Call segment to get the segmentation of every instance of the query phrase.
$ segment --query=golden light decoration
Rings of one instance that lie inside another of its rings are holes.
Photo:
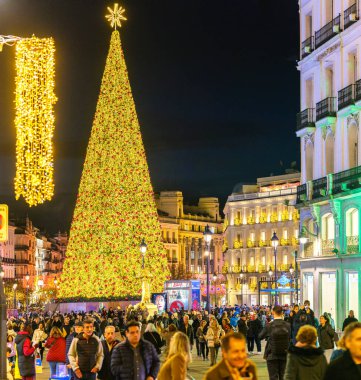
[[[54,40],[50,38],[33,38],[23,39],[16,44],[16,85],[15,96],[16,109],[15,124],[17,137],[16,142],[16,161],[15,194],[17,200],[21,195],[30,206],[34,206],[51,199],[54,193],[53,170],[53,138],[55,121],[53,107],[57,99],[54,92],[55,82],[55,53]]]
[[[110,14],[109,14],[105,16],[108,21],[109,21],[112,28],[116,29],[117,27],[121,27],[121,21],[126,20],[128,19],[124,17],[123,14],[125,11],[125,9],[121,7],[116,3],[115,2],[114,7],[112,10],[110,7],[107,7],[108,10]]]

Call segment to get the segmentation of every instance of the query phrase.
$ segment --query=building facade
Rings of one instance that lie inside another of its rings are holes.
[[[13,281],[15,277],[15,227],[9,224],[8,229],[8,241],[4,242],[0,242],[0,262],[1,266],[0,270],[2,270],[4,275],[2,278],[3,281]]]
[[[222,232],[223,222],[219,212],[219,203],[218,198],[210,197],[199,199],[198,204],[193,206],[184,204],[183,195],[181,191],[164,191],[156,195],[156,202],[162,233],[162,238],[167,252],[169,269],[171,273],[172,279],[185,279],[189,278],[200,279],[204,285],[206,280],[207,266],[206,249],[203,234],[206,226],[208,225],[213,234],[209,254],[209,271],[212,281],[218,283],[218,298],[217,303],[221,304],[224,293],[224,287],[221,286],[224,279],[222,275],[223,257],[222,249],[223,243],[223,236]],[[215,273],[217,275],[217,279],[212,280]],[[214,293],[213,296],[215,302]]]
[[[359,234],[361,199],[361,157],[360,152],[361,146],[359,126],[361,105],[361,23],[359,19],[359,0],[300,0],[300,58],[299,65],[301,88],[301,111],[298,116],[297,132],[301,145],[301,183],[297,192],[297,206],[300,212],[301,244],[300,260],[302,288],[302,298],[310,300],[317,316],[326,311],[331,313],[336,323],[340,327],[349,310],[354,309],[356,317],[360,318],[361,270],[361,262]]]
[[[236,304],[259,305],[269,305],[275,302],[275,288],[277,287],[278,301],[282,304],[289,304],[295,301],[298,296],[292,271],[296,266],[295,253],[298,249],[299,215],[294,206],[300,177],[300,173],[294,173],[273,177],[259,178],[256,185],[249,185],[243,186],[240,192],[230,195],[224,208],[225,220],[225,244],[227,248],[223,272],[227,278],[228,303],[232,305]],[[276,264],[275,261],[275,250],[270,241],[275,232],[278,239],[278,246],[276,250]]]

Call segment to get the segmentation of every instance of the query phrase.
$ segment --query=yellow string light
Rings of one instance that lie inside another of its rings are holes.
[[[51,199],[54,193],[53,170],[53,138],[55,121],[53,107],[57,99],[54,92],[55,60],[54,54],[55,50],[53,38],[45,38],[41,39],[34,37],[23,39],[16,44],[16,86],[15,95],[16,111],[15,124],[17,136],[16,145],[16,161],[15,194],[17,200],[21,195],[30,206],[34,206]]]

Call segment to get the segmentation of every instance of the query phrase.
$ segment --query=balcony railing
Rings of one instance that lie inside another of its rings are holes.
[[[326,240],[322,240],[322,255],[325,256],[331,256],[336,254],[333,252],[335,249],[335,243],[334,239],[328,239]]]
[[[314,38],[315,37],[311,36],[310,37],[303,41],[302,44],[301,58],[303,59],[304,58],[311,53],[314,49]]]
[[[319,179],[313,181],[313,198],[321,198],[327,195],[327,177],[323,177]]]
[[[336,194],[347,190],[351,190],[360,187],[361,177],[361,165],[341,172],[335,173],[333,177],[332,190],[332,194]]]
[[[344,29],[345,29],[350,26],[354,23],[359,19],[358,8],[357,10],[357,5],[356,3],[352,5],[349,8],[344,11]]]
[[[29,246],[27,245],[15,245],[15,250],[28,250],[29,248]]]
[[[301,203],[303,201],[307,200],[307,184],[305,183],[297,187],[297,203]]]
[[[330,116],[335,117],[336,115],[337,110],[336,103],[336,98],[334,97],[329,97],[324,99],[316,104],[316,121],[321,120],[322,118]]]
[[[355,83],[355,100],[361,100],[361,79],[357,81]]]
[[[348,254],[355,254],[359,252],[359,236],[348,236],[346,237],[347,241],[347,250],[346,250]]]
[[[350,105],[354,104],[355,98],[355,91],[356,85],[352,84],[338,91],[338,110],[342,109]]]
[[[304,256],[305,258],[312,257],[313,257],[313,242],[308,242],[304,244]]]
[[[297,114],[297,130],[299,130],[308,127],[315,127],[315,118],[314,120],[315,113],[315,109],[313,108],[308,108]]]
[[[341,31],[341,15],[339,15],[331,21],[326,24],[322,28],[315,32],[315,47],[316,49],[324,43],[326,42]]]

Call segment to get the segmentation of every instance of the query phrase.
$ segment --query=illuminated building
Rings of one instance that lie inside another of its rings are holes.
[[[277,248],[277,280],[280,281],[281,277],[290,281],[284,286],[279,285],[279,304],[289,304],[296,299],[295,289],[290,268],[295,268],[295,259],[294,252],[298,249],[299,215],[294,206],[300,176],[299,172],[284,175],[261,178],[257,178],[257,185],[243,185],[240,191],[234,193],[229,196],[224,209],[225,219],[224,225],[225,229],[224,235],[226,252],[223,272],[227,278],[228,303],[232,305],[239,304],[255,305],[257,304],[268,305],[274,302],[274,294],[272,290],[275,286],[275,272],[274,249],[271,244],[271,239],[275,231],[280,243]],[[269,273],[270,268],[273,273]]]
[[[168,265],[171,273],[172,279],[177,279],[198,278],[202,280],[204,285],[206,274],[206,269],[205,246],[203,234],[205,228],[208,224],[213,233],[210,252],[210,264],[209,273],[213,275],[215,273],[220,274],[219,281],[221,282],[223,278],[221,274],[223,263],[223,258],[222,247],[223,243],[222,228],[222,219],[219,212],[219,205],[218,198],[210,197],[200,198],[197,205],[192,206],[184,204],[183,195],[181,191],[163,191],[156,195],[156,203],[162,231],[162,238],[167,254]],[[221,293],[218,299],[219,304],[221,301]],[[213,302],[215,296],[211,294]]]
[[[8,241],[4,242],[0,242],[0,264],[2,269],[4,273],[3,281],[13,281],[15,277],[15,265],[14,267],[15,259],[15,227],[12,225],[8,225]]]
[[[297,132],[301,145],[301,184],[298,188],[297,197],[297,206],[300,210],[301,243],[301,255],[300,259],[302,290],[302,300],[309,299],[316,315],[326,312],[331,313],[339,328],[350,309],[354,310],[356,318],[360,318],[361,262],[359,233],[361,201],[360,130],[361,91],[360,62],[361,24],[359,20],[359,6],[357,0],[339,1],[300,0],[300,60],[298,65],[301,83],[301,111],[298,117]]]

